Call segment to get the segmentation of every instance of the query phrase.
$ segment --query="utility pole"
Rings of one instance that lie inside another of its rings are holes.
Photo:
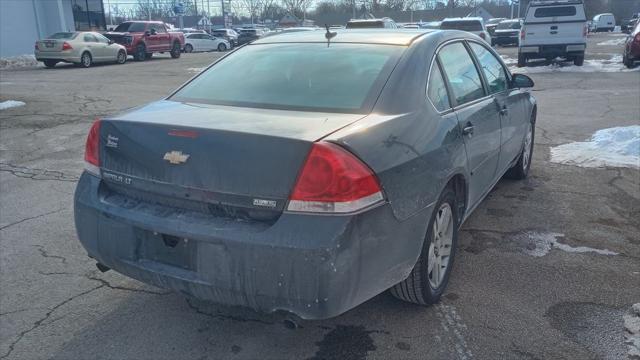
[[[517,18],[520,18],[521,8],[521,4],[522,0],[519,0],[518,3],[518,14]]]
[[[148,12],[148,20],[151,21],[151,9],[150,0],[147,0]]]
[[[355,19],[356,17],[356,0],[353,0],[353,8],[352,19]]]
[[[221,0],[222,17],[223,21],[223,28],[226,28],[227,26],[225,10],[224,3],[225,0]]]

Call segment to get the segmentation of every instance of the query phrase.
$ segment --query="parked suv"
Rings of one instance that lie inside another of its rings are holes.
[[[470,32],[481,37],[484,41],[490,42],[491,38],[489,34],[486,30],[484,24],[483,19],[479,17],[468,17],[464,18],[446,18],[441,22],[440,29],[445,30],[460,30]]]
[[[377,19],[353,19],[349,21],[346,25],[346,29],[351,29],[374,28],[380,28],[395,29],[399,28],[395,21],[387,17]]]
[[[238,45],[238,39],[239,35],[235,30],[231,29],[217,29],[212,31],[212,35],[218,38],[222,38],[228,41],[232,47],[234,47]]]
[[[161,53],[170,52],[172,58],[179,58],[185,43],[184,35],[179,32],[169,32],[164,23],[157,21],[131,21],[129,22],[124,22],[117,26],[114,31],[105,33],[106,37],[121,45],[125,46],[127,53],[133,55],[135,60],[140,61],[151,58],[152,54],[157,52]]]
[[[528,6],[520,36],[518,58],[518,66],[522,67],[526,65],[527,60],[535,58],[544,58],[548,60],[560,57],[573,62],[578,66],[583,66],[586,47],[587,27],[587,21],[582,0],[559,0],[555,1],[532,1]]]

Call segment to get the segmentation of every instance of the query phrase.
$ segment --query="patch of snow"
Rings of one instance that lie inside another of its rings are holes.
[[[573,247],[569,245],[558,242],[557,238],[565,235],[560,233],[559,233],[530,231],[523,234],[528,238],[528,244],[525,249],[526,254],[536,257],[541,257],[547,255],[553,248],[572,253],[584,253],[593,252],[602,255],[618,255],[618,253],[608,250],[597,249],[583,246]]]
[[[24,102],[20,101],[11,100],[7,100],[7,101],[0,102],[0,110],[3,110],[11,108],[18,107],[26,105]]]
[[[613,55],[609,60],[585,60],[583,66],[576,66],[571,62],[553,62],[548,65],[538,65],[528,66],[520,68],[515,66],[517,64],[517,60],[502,56],[512,73],[519,73],[528,74],[562,72],[577,73],[612,72],[636,72],[640,71],[640,67],[632,69],[626,68],[622,62],[622,55]]]
[[[625,341],[628,350],[627,354],[629,359],[640,359],[640,303],[635,303],[632,307],[631,311],[627,314],[623,315],[624,324],[625,330]]]
[[[607,40],[603,42],[598,43],[597,45],[602,46],[619,46],[625,44],[627,38],[619,37],[618,38]]]
[[[199,73],[205,69],[204,67],[199,67],[201,68],[189,68],[186,70],[192,73]]]
[[[0,58],[0,69],[11,69],[27,67],[33,67],[39,65],[34,55],[19,55],[21,56],[8,57],[4,57]]]
[[[575,142],[557,146],[550,149],[552,162],[572,165],[584,167],[604,167],[606,166],[640,168],[640,125],[632,125],[634,126],[607,128],[599,130],[593,135],[589,141],[581,142]]]

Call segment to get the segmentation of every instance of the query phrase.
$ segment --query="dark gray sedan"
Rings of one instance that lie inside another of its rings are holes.
[[[290,33],[260,39],[227,55],[164,100],[93,123],[86,143],[86,168],[75,193],[75,220],[79,239],[103,272],[111,268],[141,281],[219,303],[244,306],[266,312],[282,310],[309,320],[337,316],[388,289],[398,298],[424,306],[438,301],[445,289],[452,269],[459,227],[503,175],[519,179],[526,177],[530,167],[536,116],[536,101],[524,88],[534,86],[528,76],[511,74],[500,58],[481,38],[461,31],[351,30],[339,31],[328,44],[323,31]]]

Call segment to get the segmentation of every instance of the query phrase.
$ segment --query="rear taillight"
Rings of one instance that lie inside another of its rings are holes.
[[[67,42],[64,42],[62,48],[63,52],[65,50],[71,50],[73,49],[71,45]]]
[[[639,43],[640,45],[640,33],[637,33],[634,38],[634,42]]]
[[[480,33],[479,35],[482,39],[486,39],[485,33]]]
[[[520,40],[524,41],[525,39],[526,33],[525,28],[522,28],[520,32]]]
[[[39,50],[38,44],[39,43],[35,42],[35,48],[33,49],[38,50]]]
[[[300,212],[341,213],[354,212],[370,206],[383,200],[382,190],[378,181],[372,170],[356,157],[344,149],[337,145],[326,142],[314,143],[303,167],[290,198],[287,210]]]
[[[100,163],[99,153],[100,145],[100,134],[101,120],[97,119],[93,124],[91,128],[87,137],[85,149],[85,170],[94,175],[100,176],[100,169],[99,171]]]

